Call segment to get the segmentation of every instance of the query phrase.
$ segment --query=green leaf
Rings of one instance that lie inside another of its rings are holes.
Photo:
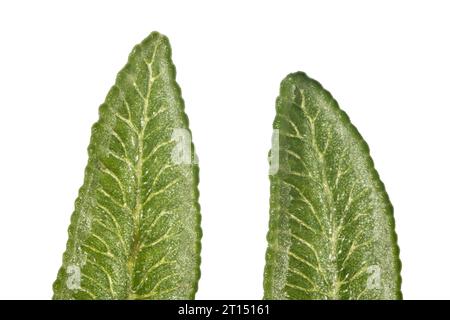
[[[69,238],[63,258],[63,264],[53,285],[55,299],[193,299],[196,292],[199,275],[201,230],[198,197],[198,169],[180,89],[175,80],[175,68],[171,60],[171,51],[168,39],[162,35],[155,32],[134,48],[125,67],[118,74],[115,85],[111,89],[100,109],[100,120],[93,126],[84,183],[79,192],[69,230]]]
[[[401,299],[399,250],[394,229],[393,208],[375,169],[366,143],[330,94],[317,82],[298,72],[287,76],[282,82],[276,106],[277,112],[274,124],[273,146],[271,152],[271,179],[270,220],[264,284],[265,299]]]

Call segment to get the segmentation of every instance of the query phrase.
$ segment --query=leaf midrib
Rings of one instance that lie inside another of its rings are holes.
[[[142,219],[143,212],[142,195],[142,170],[144,159],[144,149],[145,133],[146,127],[149,121],[148,112],[149,103],[152,86],[158,76],[154,77],[152,68],[158,48],[159,48],[160,42],[158,42],[155,46],[150,62],[147,62],[143,57],[143,60],[148,69],[148,82],[146,95],[144,98],[140,93],[139,95],[143,100],[142,117],[141,115],[142,123],[141,130],[139,130],[133,125],[134,128],[138,134],[138,148],[137,163],[134,169],[137,182],[136,183],[136,193],[135,206],[132,213],[134,223],[133,238],[129,256],[127,260],[127,267],[129,279],[128,288],[128,299],[134,299],[138,298],[132,289],[133,277],[137,258],[141,248],[141,236],[140,231],[141,227],[140,223]],[[134,81],[133,84],[138,92],[139,94],[139,89]]]
[[[307,111],[305,105],[306,98],[305,100],[304,90],[299,90],[301,98],[300,107],[307,119],[311,132],[311,143],[319,161],[321,181],[327,202],[329,212],[328,217],[328,223],[331,229],[330,235],[326,236],[329,246],[330,254],[328,264],[331,268],[332,279],[332,290],[328,294],[330,298],[336,300],[340,299],[340,295],[339,293],[342,282],[340,278],[339,269],[337,261],[338,256],[337,253],[337,242],[340,227],[337,227],[335,218],[337,210],[333,195],[328,182],[328,177],[325,168],[326,168],[325,151],[320,150],[316,138],[315,122],[321,111],[319,108],[313,119]],[[328,279],[324,279],[325,282],[328,282]],[[326,144],[328,144],[327,140]]]

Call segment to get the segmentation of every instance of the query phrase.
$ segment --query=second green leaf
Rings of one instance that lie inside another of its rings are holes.
[[[394,226],[393,209],[383,184],[374,168],[367,144],[331,95],[317,81],[310,79],[305,73],[299,72],[287,76],[282,82],[276,105],[276,117],[273,125],[274,131],[270,156],[271,162],[270,178],[271,182],[270,216],[264,285],[264,298],[269,299],[398,299],[402,297],[400,289],[401,282],[399,252]]]

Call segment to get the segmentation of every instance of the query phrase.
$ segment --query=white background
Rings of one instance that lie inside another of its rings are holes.
[[[449,202],[450,74],[450,4],[446,1],[227,1],[27,1],[1,1],[0,9],[0,298],[49,299],[67,238],[67,229],[78,190],[82,183],[91,126],[98,118],[98,109],[133,46],[155,29],[169,36],[178,73],[177,79],[182,89],[200,162],[200,187],[203,222],[202,274],[197,299],[261,299],[269,201],[267,153],[269,148],[275,101],[281,79],[290,72],[301,70],[318,80],[334,95],[368,143],[377,168],[394,205],[402,262],[403,292],[406,299],[450,298],[450,206]]]

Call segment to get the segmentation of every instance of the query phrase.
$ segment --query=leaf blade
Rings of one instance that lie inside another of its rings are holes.
[[[370,158],[368,146],[334,99],[319,83],[311,79],[304,73],[298,72],[287,76],[282,82],[277,103],[277,114],[273,126],[276,133],[278,167],[276,173],[271,175],[271,205],[264,283],[265,299],[401,299],[400,270],[401,266],[396,238],[392,206]]]
[[[93,126],[84,183],[79,192],[69,230],[69,238],[61,267],[53,287],[55,299],[190,299],[194,298],[200,273],[200,210],[198,202],[198,167],[195,161],[195,155],[180,90],[175,80],[175,68],[171,59],[171,49],[167,37],[154,32],[131,51],[127,64],[119,73],[100,110],[100,120]],[[187,153],[188,161],[174,162],[173,150],[181,145]],[[173,136],[174,130],[181,130],[187,141],[177,141]]]

